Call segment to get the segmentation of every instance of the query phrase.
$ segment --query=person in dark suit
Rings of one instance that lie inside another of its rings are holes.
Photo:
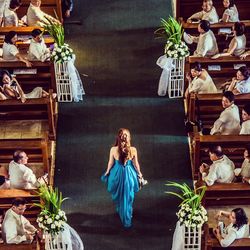
[[[62,0],[62,11],[63,17],[67,17],[66,18],[70,17],[71,13],[73,9],[73,0]]]

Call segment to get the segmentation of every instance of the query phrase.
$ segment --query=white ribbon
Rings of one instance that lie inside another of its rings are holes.
[[[185,227],[183,224],[181,227],[179,220],[176,224],[175,232],[174,232],[172,244],[172,250],[184,250],[185,238]]]
[[[161,96],[165,96],[166,94],[169,81],[170,77],[170,73],[173,68],[174,68],[173,59],[174,58],[170,58],[165,55],[159,57],[156,63],[159,66],[163,69],[159,82],[158,89],[158,95]]]
[[[84,91],[82,82],[79,74],[78,71],[74,65],[75,58],[71,59],[73,60],[68,61],[68,69],[70,78],[72,82],[72,92],[73,100],[76,102],[82,101],[83,99],[83,97],[81,96],[85,95],[85,91]]]

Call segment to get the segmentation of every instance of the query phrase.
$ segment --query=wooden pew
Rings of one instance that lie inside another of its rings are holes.
[[[219,118],[220,114],[223,110],[223,108],[221,104],[222,97],[222,93],[217,93],[219,94],[191,94],[189,100],[188,117],[189,121],[195,122],[199,120],[201,120],[203,125],[203,127],[207,128],[212,127],[215,120]],[[235,98],[235,104],[240,108],[239,112],[241,112],[242,107],[246,104],[250,102],[250,93],[248,94],[244,94],[236,95]]]
[[[24,150],[27,154],[29,158],[28,163],[32,168],[34,172],[34,173],[38,172],[41,176],[45,173],[50,173],[51,151],[49,139],[45,137],[46,138],[26,139],[0,139],[0,164],[1,166],[6,165],[10,164],[9,163],[13,158],[13,154],[14,150],[19,149],[20,149]],[[38,169],[36,172],[36,166],[41,167],[42,165],[42,169]]]
[[[27,68],[25,64],[23,62],[17,61],[0,61],[0,68],[2,69],[6,69],[10,71],[11,74],[15,70],[27,70],[32,69],[36,71],[36,74],[22,72],[26,74],[16,74],[16,77],[25,92],[29,92],[30,91],[36,87],[41,87],[47,91],[49,91],[51,88],[55,94],[56,92],[56,83],[55,76],[54,65],[52,62],[46,61],[47,62],[32,61],[32,66],[31,68]]]
[[[221,84],[232,79],[236,74],[237,71],[236,66],[243,65],[247,65],[245,66],[250,67],[250,57],[248,57],[244,60],[242,60],[238,57],[232,56],[230,56],[219,58],[215,60],[209,58],[199,57],[190,56],[188,59],[187,63],[185,65],[185,71],[190,73],[190,69],[194,67],[196,62],[200,62],[203,68],[207,70],[210,75],[213,79],[218,89],[221,85]],[[216,65],[220,66],[221,70],[213,70],[209,69],[209,67],[214,66]],[[188,83],[186,80],[185,84],[187,89]]]
[[[44,120],[48,122],[49,132],[49,138],[54,140],[56,136],[56,109],[57,107],[54,99],[50,96],[45,98],[27,99],[25,103],[23,103],[19,100],[5,100],[0,102],[0,120]]]
[[[236,167],[241,167],[243,160],[243,155],[245,148],[250,142],[250,135],[229,135],[225,136],[213,135],[208,135],[202,136],[195,132],[190,139],[191,156],[192,170],[193,179],[197,180],[199,173],[199,166],[203,163],[211,164],[208,153],[208,149],[212,146],[219,145],[222,147],[224,154],[228,156],[234,163]]]
[[[41,9],[43,11],[47,14],[48,14],[54,17],[58,16],[59,20],[62,21],[62,17],[61,2],[60,0],[42,0]],[[18,17],[21,18],[27,14],[27,11],[30,4],[30,0],[22,0],[22,4],[18,10],[17,11]],[[56,12],[56,16],[55,14]]]

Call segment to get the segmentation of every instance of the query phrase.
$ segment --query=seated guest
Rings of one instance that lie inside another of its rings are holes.
[[[62,10],[63,16],[67,18],[70,17],[71,13],[73,9],[73,0],[62,0]]]
[[[4,243],[3,242],[2,237],[2,229],[3,215],[4,217],[3,211],[4,210],[0,209],[0,244]]]
[[[47,14],[40,9],[41,4],[41,0],[31,0],[27,13],[27,22],[28,26],[41,26],[40,22],[47,22],[47,19],[51,20],[51,21],[59,23],[59,21],[51,16]]]
[[[229,48],[227,49],[222,53],[217,54],[212,57],[212,59],[216,59],[225,56],[239,56],[245,52],[246,46],[246,37],[244,33],[245,31],[245,27],[244,23],[238,22],[236,22],[233,27],[233,31],[234,37],[231,41],[229,45]]]
[[[250,135],[250,104],[246,104],[242,110],[242,118],[243,122],[241,126],[240,134],[243,135]]]
[[[44,90],[40,87],[37,87],[32,90],[32,92],[25,94],[22,88],[18,82],[16,78],[12,77],[10,73],[6,70],[3,70],[0,75],[0,82],[2,82],[3,86],[3,92],[7,99],[20,99],[23,103],[27,100],[25,99],[37,98],[48,97],[49,95],[49,93]],[[54,99],[56,97],[54,93],[53,96]]]
[[[19,189],[32,189],[37,188],[39,183],[38,182],[36,177],[31,169],[26,166],[28,162],[28,157],[27,155],[24,151],[20,150],[16,150],[13,155],[13,160],[9,163],[9,168],[10,188]]]
[[[17,33],[14,31],[9,31],[5,37],[3,47],[3,59],[7,61],[19,60],[25,63],[27,67],[31,67],[31,63],[24,57],[20,54],[18,49],[15,44],[17,40]]]
[[[247,181],[248,182],[250,175],[250,145],[248,145],[245,150],[244,153],[244,160],[241,166],[241,168],[236,168],[234,171],[236,176],[240,176],[244,178],[242,180],[243,182]]]
[[[4,24],[5,27],[14,26],[16,27],[19,26],[19,20],[16,11],[21,5],[21,1],[19,0],[11,0],[10,3],[9,8],[6,8],[4,12],[4,16],[3,20]]]
[[[239,22],[239,14],[236,6],[234,2],[234,0],[223,0],[223,4],[225,8],[225,10],[223,14],[222,19],[219,21],[226,22]]]
[[[209,156],[211,161],[214,162],[210,166],[204,163],[200,166],[200,172],[202,175],[202,179],[208,186],[212,186],[215,182],[220,183],[229,183],[233,182],[235,176],[234,175],[234,168],[235,168],[234,164],[228,157],[224,155],[221,147],[220,146],[216,146],[214,147],[209,149]]]
[[[26,209],[26,200],[22,198],[17,198],[13,200],[12,207],[6,211],[3,222],[2,227],[2,233],[4,242],[8,244],[19,244],[23,242],[26,243],[31,243],[37,230],[23,215]]]
[[[234,104],[234,95],[231,91],[227,91],[223,93],[222,102],[222,106],[224,109],[220,115],[220,117],[215,121],[210,133],[212,135],[228,135],[239,134],[241,128],[240,125],[240,120],[239,111],[238,107]]]
[[[8,189],[10,188],[10,184],[8,178],[9,177],[8,174],[7,169],[3,166],[0,165],[0,189]]]
[[[30,60],[38,60],[43,62],[50,58],[50,52],[49,48],[47,48],[43,38],[42,35],[42,31],[39,29],[34,29],[31,34],[32,35],[32,39],[29,48],[29,52],[28,56]]]
[[[230,223],[227,227],[224,227],[223,222],[220,222],[219,226],[217,228],[213,229],[213,232],[215,236],[218,240],[221,246],[224,247],[229,247],[236,239],[249,238],[249,228],[248,219],[245,212],[242,208],[236,208],[231,211],[232,212],[221,211],[218,213],[216,217],[218,218],[222,216],[223,216],[229,219]]]
[[[206,70],[202,68],[200,63],[196,63],[196,64],[191,70],[191,75],[188,73],[186,77],[189,83],[189,85],[186,91],[185,95],[186,97],[191,93],[196,93],[200,94],[205,93],[217,93],[217,89],[211,77]]]
[[[201,20],[198,26],[198,32],[200,33],[199,37],[191,36],[190,36],[193,41],[193,42],[197,43],[197,47],[194,53],[194,56],[204,57],[207,56],[212,56],[218,53],[218,48],[217,44],[216,39],[213,32],[210,29],[210,23],[206,20]]]
[[[248,68],[245,66],[243,66],[239,68],[236,73],[236,77],[233,77],[231,82],[227,82],[221,85],[221,89],[227,89],[228,91],[232,91],[235,95],[240,94],[250,93],[250,74]]]
[[[213,1],[211,0],[203,0],[202,9],[203,10],[199,12],[194,14],[190,17],[188,18],[187,22],[197,21],[202,20],[206,20],[210,22],[211,24],[220,22],[219,21],[219,18],[215,8],[213,5]]]
[[[0,1],[0,26],[2,26],[3,18],[5,9],[9,8],[10,0],[4,0]]]

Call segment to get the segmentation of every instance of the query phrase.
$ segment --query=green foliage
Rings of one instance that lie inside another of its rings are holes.
[[[40,204],[36,203],[33,205],[40,207],[42,211],[43,211],[49,214],[58,214],[61,209],[62,204],[67,198],[62,198],[62,193],[58,191],[58,188],[54,188],[50,186],[44,185],[43,185],[39,187],[39,189],[38,193],[41,199],[41,203]]]
[[[59,22],[56,22],[51,20],[47,18],[44,18],[47,20],[41,23],[41,24],[44,29],[54,38],[55,42],[59,47],[64,45],[64,41],[65,37],[64,33],[64,29],[63,25]]]
[[[167,20],[161,18],[161,27],[155,31],[155,34],[159,37],[164,38],[166,42],[168,41],[173,43],[174,44],[180,44],[181,42],[182,37],[183,33],[184,32],[181,24],[174,18],[170,16],[169,17]]]
[[[175,192],[167,192],[165,193],[170,194],[176,196],[182,200],[182,201],[179,206],[181,206],[184,204],[188,204],[192,209],[192,211],[198,210],[201,205],[201,202],[206,190],[206,186],[203,186],[193,190],[185,183],[181,184],[174,182],[170,182],[170,181],[166,184],[164,185],[177,188],[182,192],[180,194]]]

